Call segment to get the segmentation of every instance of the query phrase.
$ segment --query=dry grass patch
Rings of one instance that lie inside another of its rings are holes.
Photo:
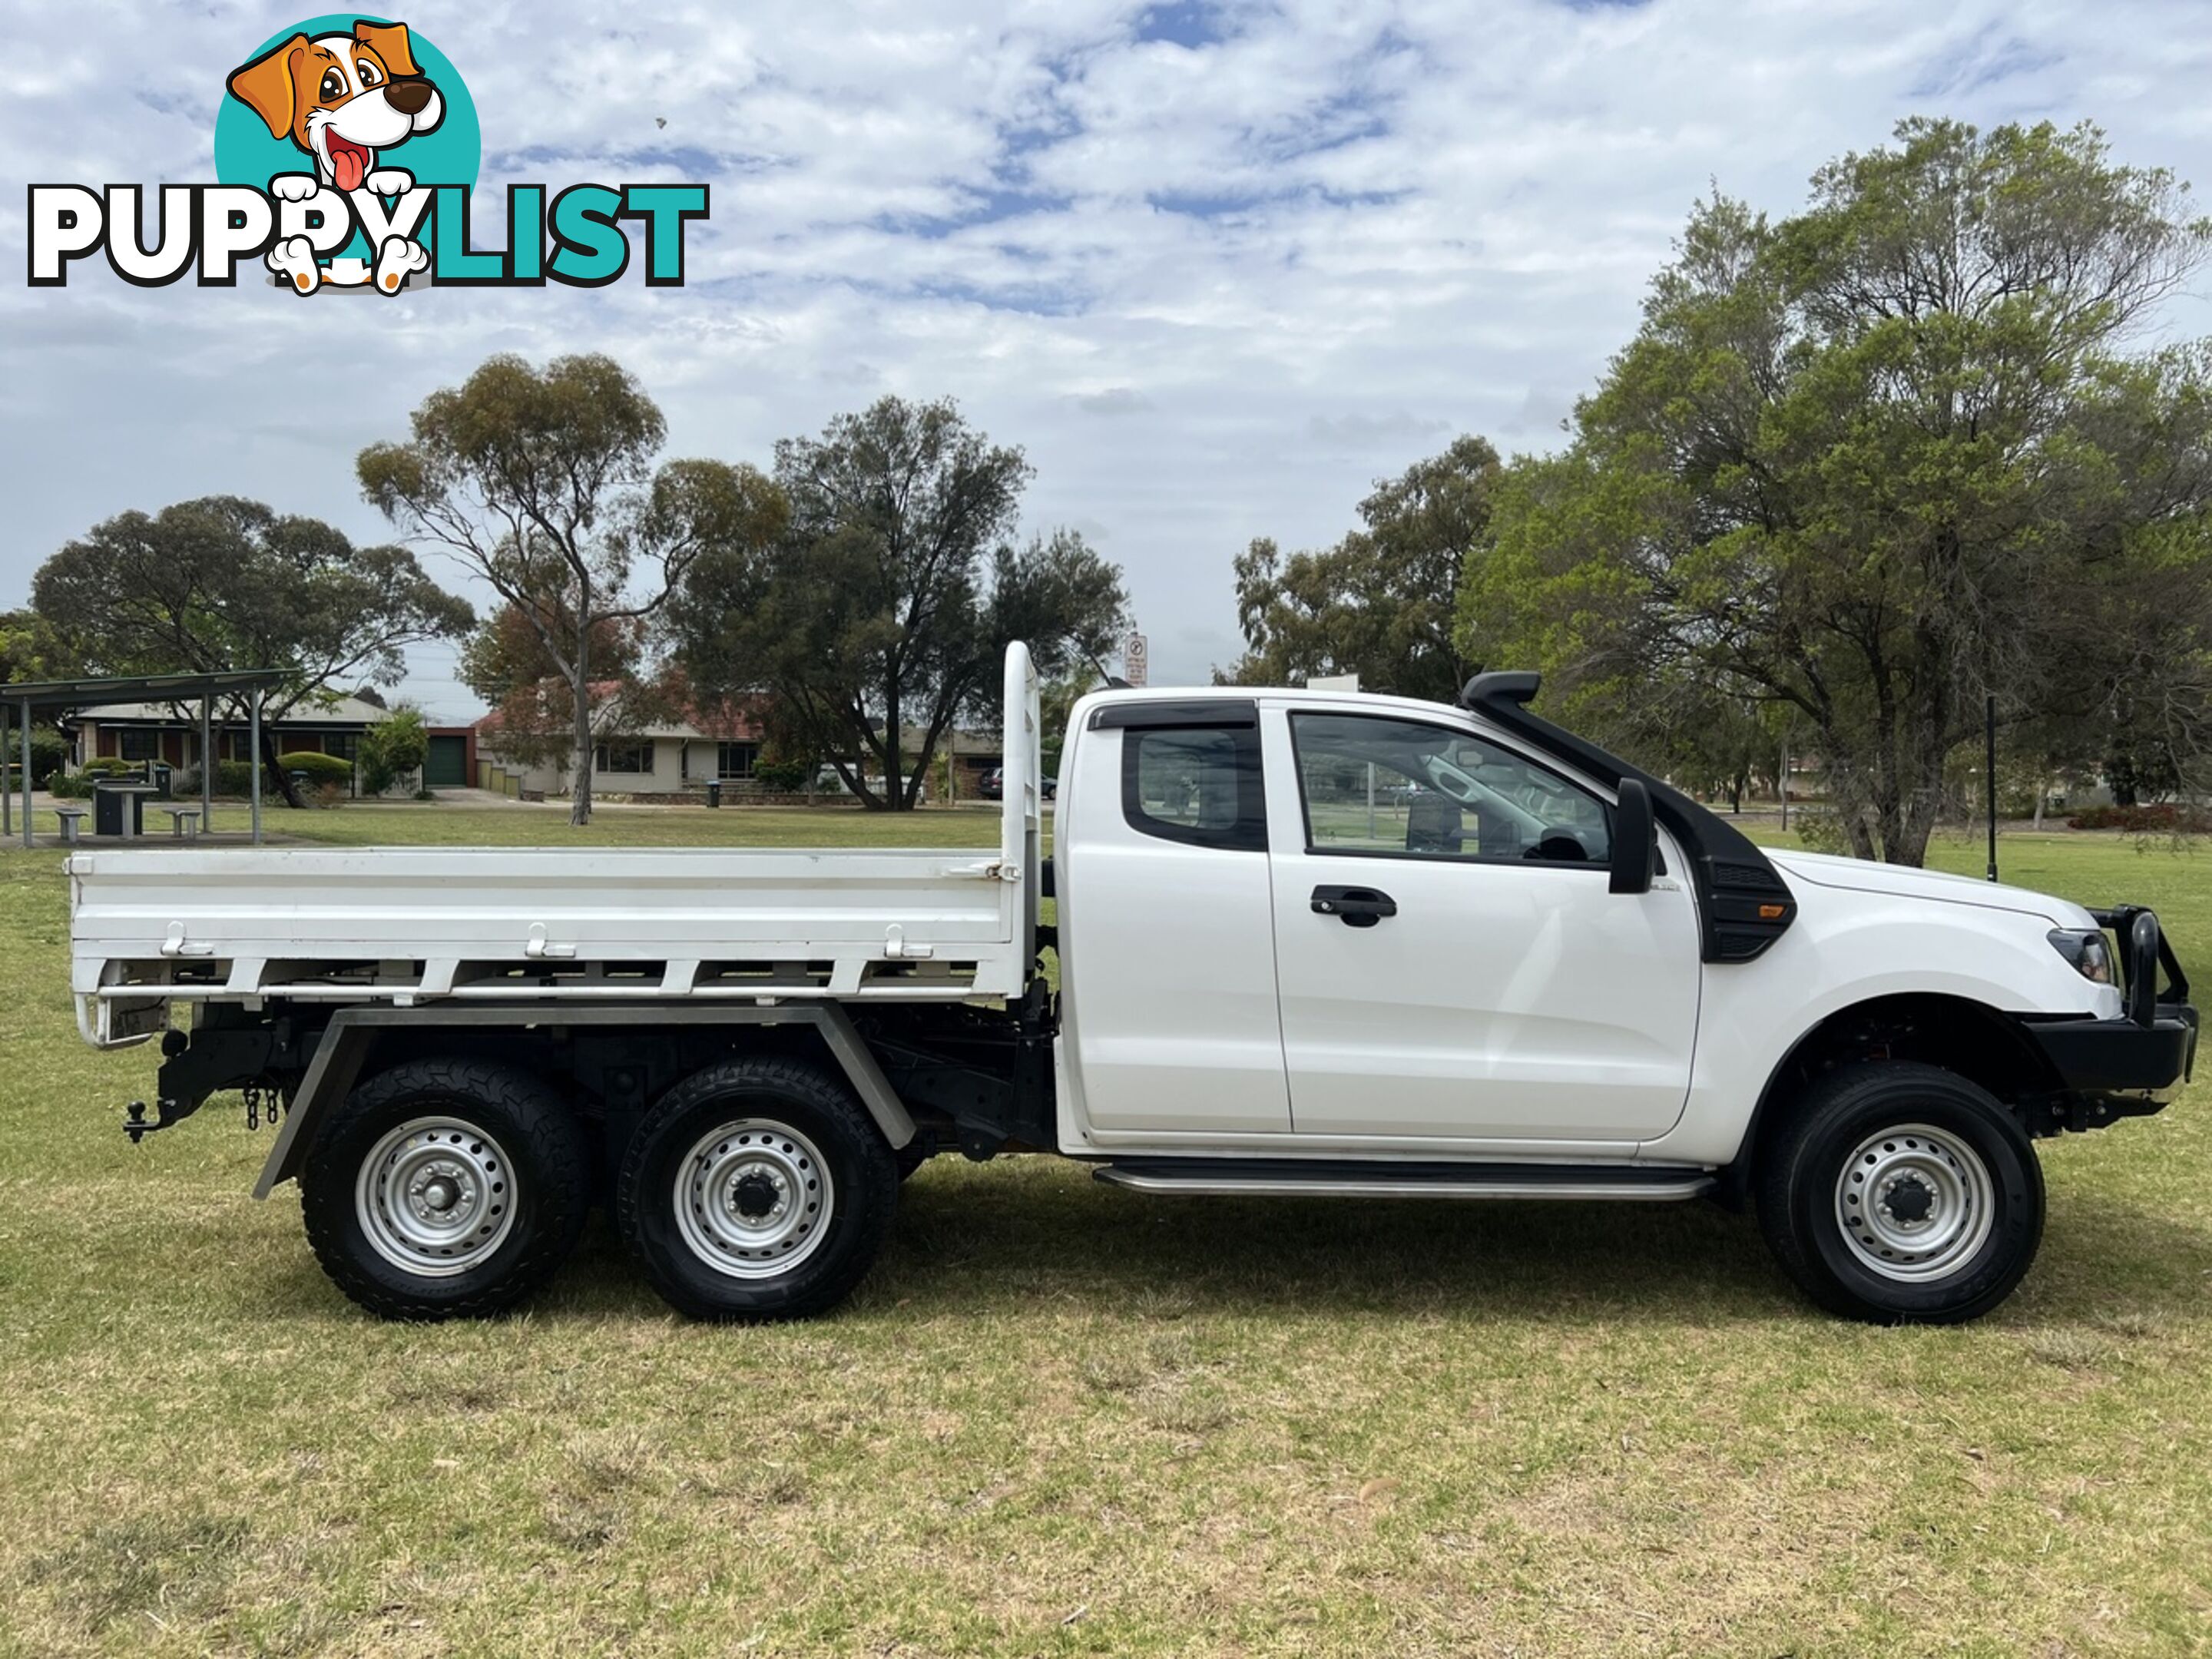
[[[150,1059],[82,1049],[66,1003],[58,860],[0,856],[0,1650],[19,1653],[928,1655],[2171,1654],[2204,1651],[2212,1614],[2212,1136],[2202,1085],[2165,1116],[2045,1146],[2052,1211],[2042,1257],[2019,1297],[1965,1331],[1866,1330],[1810,1313],[1782,1285],[1748,1223],[1709,1208],[1147,1200],[1045,1161],[933,1164],[908,1187],[890,1252],[842,1315],[803,1328],[708,1328],[670,1319],[597,1225],[547,1295],[510,1320],[426,1329],[371,1322],[330,1290],[300,1239],[296,1199],[246,1196],[266,1145],[220,1104],[134,1152],[116,1130],[121,1103],[146,1091]],[[2007,849],[2012,872],[2087,898],[2148,896],[2212,977],[2212,884],[2191,859],[2057,839]]]

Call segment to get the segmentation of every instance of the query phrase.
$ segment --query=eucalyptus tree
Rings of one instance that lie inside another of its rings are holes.
[[[2171,173],[2116,164],[2098,131],[1908,120],[1885,147],[1823,167],[1804,212],[1777,222],[1718,195],[1699,207],[1646,302],[1643,327],[1575,413],[1571,446],[1558,457],[1517,461],[1500,492],[1492,544],[1471,556],[1461,598],[1461,647],[1474,657],[1545,665],[1573,717],[1595,724],[1720,693],[1794,709],[1820,753],[1854,850],[1909,865],[1923,860],[1951,753],[1978,733],[1990,696],[2008,722],[2103,719],[2116,739],[2197,761],[2212,714],[2212,406],[2204,346],[2151,343],[2156,308],[2200,267],[2212,237]]]

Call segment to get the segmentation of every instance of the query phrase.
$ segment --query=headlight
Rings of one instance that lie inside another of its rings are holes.
[[[2096,984],[2113,983],[2111,951],[2106,935],[2101,931],[2054,929],[2047,935],[2052,945],[2084,978]]]

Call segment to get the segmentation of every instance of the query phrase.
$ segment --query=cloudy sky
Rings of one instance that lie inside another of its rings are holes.
[[[1255,534],[1311,545],[1340,534],[1370,482],[1474,429],[1510,451],[1556,444],[1560,419],[1634,327],[1641,292],[1695,198],[1712,186],[1787,213],[1823,159],[1879,143],[1904,114],[2100,122],[2121,157],[2212,184],[2212,9],[2187,0],[1473,0],[1346,4],[900,0],[898,3],[429,3],[400,14],[460,67],[483,124],[483,184],[709,180],[714,215],[691,234],[689,287],[472,291],[295,297],[268,288],[133,289],[88,269],[57,291],[24,285],[26,184],[211,179],[211,133],[226,72],[261,40],[310,12],[306,5],[12,3],[0,66],[1,224],[11,273],[0,289],[1,609],[21,602],[36,564],[69,538],[112,513],[220,490],[329,518],[361,540],[388,534],[354,489],[351,458],[490,351],[610,350],[639,374],[669,415],[671,452],[767,462],[772,443],[883,394],[952,395],[994,439],[1024,445],[1036,469],[1030,522],[1075,526],[1126,568],[1158,681],[1197,678],[1237,653],[1230,558]],[[444,649],[421,649],[408,688],[444,719],[476,712]],[[2173,329],[2212,333],[2203,289],[2172,307]]]

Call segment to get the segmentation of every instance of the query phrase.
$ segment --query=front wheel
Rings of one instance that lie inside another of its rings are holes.
[[[1884,1323],[1956,1323],[1979,1317],[2009,1296],[2033,1261],[2043,1227],[2045,1193],[2039,1164],[2024,1129],[1993,1096],[1959,1074],[1917,1062],[1886,1061],[1840,1068],[1814,1083],[1759,1162],[1756,1206],[1768,1242],[1784,1270],[1817,1304],[1848,1317]]]
[[[731,1061],[710,1067],[677,1085],[647,1113],[629,1143],[617,1186],[617,1218],[624,1239],[658,1292],[679,1312],[700,1319],[760,1321],[805,1317],[836,1306],[865,1274],[888,1235],[900,1182],[891,1151],[848,1088],[815,1066],[781,1058]]]

